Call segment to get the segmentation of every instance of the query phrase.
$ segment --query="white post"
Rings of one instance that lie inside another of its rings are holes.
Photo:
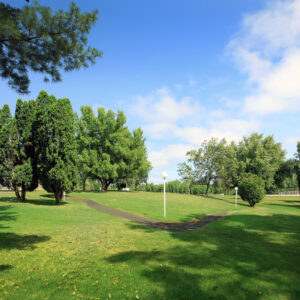
[[[167,173],[165,172],[164,172],[162,173],[162,177],[164,181],[164,218],[166,218],[166,192],[165,185],[165,181],[167,177]]]
[[[235,187],[236,194],[236,198],[235,205],[237,208],[237,195],[238,187]]]
[[[164,218],[166,218],[166,197],[165,182],[165,178],[164,180]]]

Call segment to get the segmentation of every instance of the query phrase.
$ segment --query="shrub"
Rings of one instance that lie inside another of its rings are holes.
[[[251,207],[254,207],[256,203],[260,202],[264,197],[265,193],[264,184],[264,182],[262,178],[254,174],[248,173],[246,173],[242,178],[242,179],[239,185],[239,190],[238,190],[240,197],[241,195],[242,200],[247,201]]]

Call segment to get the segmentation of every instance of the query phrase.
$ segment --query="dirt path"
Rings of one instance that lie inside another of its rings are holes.
[[[174,232],[180,232],[193,230],[201,228],[217,220],[222,217],[229,215],[234,212],[230,211],[226,212],[219,212],[204,216],[195,220],[184,222],[165,222],[147,217],[128,212],[101,204],[93,200],[74,197],[71,197],[67,200],[79,201],[84,203],[88,206],[94,209],[110,215],[144,225],[154,228],[167,231]]]

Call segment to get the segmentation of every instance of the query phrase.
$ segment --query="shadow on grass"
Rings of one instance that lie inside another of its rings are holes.
[[[9,232],[1,232],[0,235],[0,250],[5,249],[11,250],[12,249],[27,250],[31,250],[36,248],[35,244],[42,242],[44,242],[50,240],[49,236],[28,235],[21,235]]]
[[[231,201],[221,197],[213,196],[210,195],[206,196],[202,196],[204,197],[213,199],[229,203],[233,205],[234,204],[234,200],[231,200]],[[243,201],[239,201],[238,205],[243,206],[250,207],[249,204]],[[241,200],[240,198],[239,200]]]
[[[0,272],[3,271],[7,270],[12,268],[12,265],[0,265]]]
[[[27,198],[25,202],[19,202],[16,197],[2,197],[0,198],[0,202],[17,203],[27,203],[37,205],[44,205],[46,206],[51,205],[49,206],[56,205],[54,195],[50,194],[46,194],[44,195],[40,195],[40,197],[43,197],[48,199],[29,199]],[[66,201],[62,201],[59,205],[63,205],[68,204]]]
[[[155,295],[146,295],[146,299],[229,299],[260,299],[276,297],[295,299],[299,298],[300,288],[299,276],[300,270],[300,263],[297,250],[300,246],[300,216],[277,214],[270,216],[248,215],[232,215],[203,229],[188,232],[174,233],[169,233],[170,237],[181,242],[175,247],[162,247],[161,251],[156,250],[144,251],[125,251],[105,258],[109,263],[118,264],[128,263],[133,264],[140,270],[140,275],[155,283],[159,288],[163,290],[163,294]],[[136,225],[136,229],[152,232],[149,228]]]
[[[0,206],[0,222],[2,221],[12,221],[16,220],[16,213],[7,211],[13,207],[10,205],[2,205],[4,206]],[[0,228],[9,228],[4,226],[0,224]]]
[[[275,204],[266,204],[266,206],[276,206],[288,208],[296,208],[300,209],[300,204],[298,201],[299,205],[282,204],[278,203],[279,204],[273,203]]]

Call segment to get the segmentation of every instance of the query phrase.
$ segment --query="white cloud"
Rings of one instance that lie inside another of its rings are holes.
[[[245,17],[240,31],[234,39],[229,42],[228,49],[230,53],[242,72],[245,72],[248,76],[250,84],[254,84],[255,91],[245,99],[243,111],[247,113],[264,115],[286,111],[294,111],[300,109],[300,84],[299,84],[300,72],[300,0],[293,0],[291,1],[274,1],[270,2],[266,9]]]
[[[299,142],[300,141],[300,137],[287,137],[285,141],[286,143],[296,145],[298,141]]]
[[[254,119],[252,120],[228,119],[223,119],[219,120],[212,120],[208,121],[208,127],[199,126],[191,127],[186,127],[178,128],[176,132],[179,137],[184,140],[194,145],[199,147],[204,140],[207,140],[213,137],[218,138],[219,140],[224,138],[228,141],[239,141],[242,137],[251,133],[257,130],[261,123]]]
[[[186,155],[186,152],[194,148],[190,145],[180,144],[171,144],[161,149],[158,151],[151,151],[148,156],[148,157],[154,168],[166,167],[171,166],[174,161],[179,160],[184,160]]]
[[[185,97],[178,100],[172,96],[168,88],[165,87],[157,90],[148,97],[137,97],[137,101],[132,108],[133,112],[149,124],[142,127],[143,129],[153,137],[156,138],[162,138],[167,134],[176,130],[176,124],[181,121],[187,120],[196,116],[201,109],[199,103],[190,97]]]

